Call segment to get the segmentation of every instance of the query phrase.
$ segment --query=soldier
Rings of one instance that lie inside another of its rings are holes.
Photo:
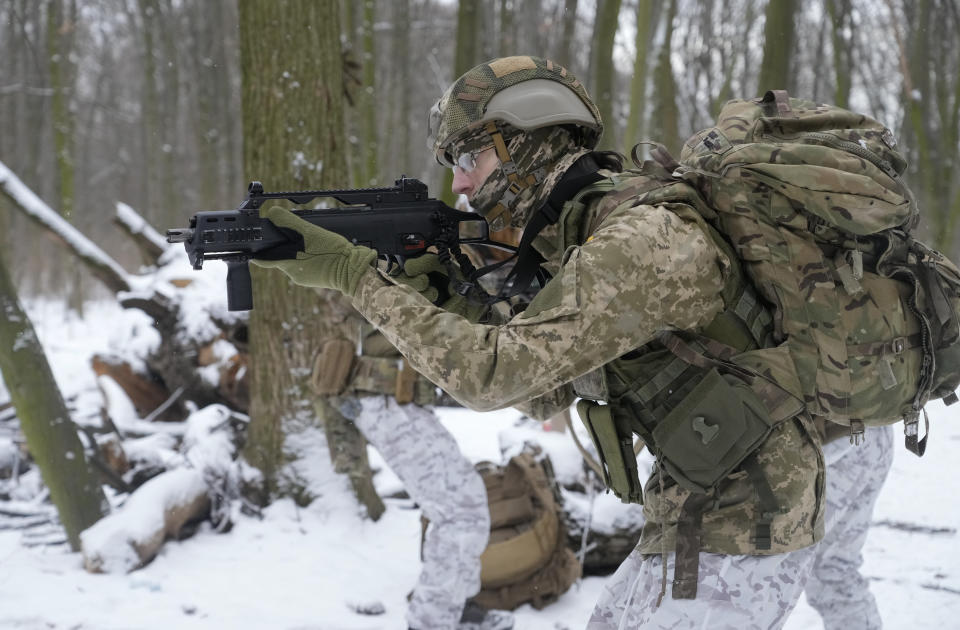
[[[421,574],[410,596],[406,619],[411,628],[461,628],[465,630],[510,630],[513,616],[505,611],[488,611],[474,604],[464,605],[480,588],[480,556],[488,543],[490,518],[484,481],[432,410],[438,396],[435,386],[410,368],[391,344],[353,313],[332,305],[324,311],[334,319],[346,318],[347,324],[338,328],[359,330],[360,341],[343,337],[328,340],[318,355],[312,378],[313,388],[318,397],[314,406],[326,430],[340,450],[331,454],[336,471],[346,474],[371,513],[383,508],[365,473],[366,455],[362,439],[350,434],[357,431],[375,447],[430,522],[423,541]]]
[[[316,358],[310,384],[316,396],[313,404],[328,437],[334,469],[349,478],[355,492],[373,519],[377,519],[384,509],[370,478],[366,452],[366,441],[374,446],[430,522],[422,543],[422,567],[418,581],[408,598],[407,623],[413,628],[461,628],[465,630],[508,630],[512,625],[512,615],[504,611],[489,611],[466,601],[480,590],[480,557],[486,547],[490,530],[490,515],[484,483],[476,469],[460,451],[454,437],[442,426],[432,407],[438,399],[436,386],[410,368],[391,344],[361,317],[337,292],[320,291],[322,321],[314,323],[324,329],[327,337]]]
[[[861,449],[845,451],[838,442],[828,446],[828,475],[819,431],[801,403],[759,378],[742,383],[707,368],[674,331],[715,331],[739,309],[725,290],[740,277],[736,262],[687,202],[636,204],[637,191],[622,194],[621,161],[613,154],[594,151],[603,129],[596,107],[581,84],[568,70],[548,60],[525,56],[496,59],[471,69],[448,89],[430,114],[431,147],[440,162],[454,169],[453,192],[466,195],[495,231],[512,225],[524,229],[521,250],[538,252],[552,277],[524,311],[507,319],[428,282],[425,259],[396,276],[374,268],[375,253],[301,220],[279,207],[266,212],[270,221],[302,233],[306,248],[296,261],[257,262],[282,269],[298,284],[336,288],[352,298],[355,307],[391,341],[415,368],[467,406],[481,411],[513,406],[544,420],[581,398],[577,409],[603,449],[612,488],[626,500],[641,500],[629,430],[637,431],[660,462],[643,490],[646,521],[638,547],[609,580],[588,628],[684,627],[779,628],[807,584],[811,602],[829,621],[842,612],[847,629],[880,627],[874,603],[857,571],[859,554],[874,502],[890,462],[889,430],[870,430]],[[681,439],[670,433],[670,410],[680,408],[697,432],[679,443],[688,465],[670,468],[661,454]],[[696,414],[702,409],[721,408],[744,427],[731,437]],[[512,290],[522,291],[539,259],[520,253]],[[748,329],[762,331],[771,325],[765,307],[748,308]],[[719,472],[700,492],[691,490],[692,478]],[[735,457],[732,470],[723,469],[725,457]]]

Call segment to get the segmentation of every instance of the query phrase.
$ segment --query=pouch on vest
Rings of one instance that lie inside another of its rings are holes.
[[[591,438],[599,454],[606,486],[624,503],[642,503],[642,488],[639,480],[636,457],[633,446],[632,432],[629,426],[620,426],[612,415],[610,406],[598,404],[592,401],[580,400],[577,404],[577,411]]]
[[[716,369],[711,369],[683,401],[664,418],[653,431],[653,437],[662,454],[664,464],[671,477],[682,487],[693,492],[704,493],[743,462],[767,436],[773,427],[768,420],[770,414],[753,391],[734,377],[721,375]]]
[[[326,341],[322,346],[316,357],[311,377],[311,387],[316,395],[338,395],[346,389],[356,355],[356,345],[347,339],[338,338]]]

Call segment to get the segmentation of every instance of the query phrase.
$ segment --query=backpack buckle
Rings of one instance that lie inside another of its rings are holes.
[[[904,433],[906,437],[917,436],[919,432],[919,415],[912,414],[908,417],[904,418]]]
[[[891,341],[890,347],[894,355],[899,355],[906,349],[907,345],[907,337],[897,337]]]
[[[863,422],[858,420],[852,420],[850,424],[850,443],[856,446],[858,446],[865,441],[865,426]]]

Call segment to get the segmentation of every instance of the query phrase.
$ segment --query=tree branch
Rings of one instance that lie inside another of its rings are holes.
[[[111,257],[98,246],[66,221],[31,190],[7,167],[0,161],[0,191],[19,209],[30,219],[43,229],[64,243],[91,272],[96,277],[114,292],[129,291],[133,289],[132,277]]]
[[[129,205],[118,202],[116,206],[117,211],[113,222],[130,236],[147,261],[154,264],[167,247],[165,240],[158,232]]]

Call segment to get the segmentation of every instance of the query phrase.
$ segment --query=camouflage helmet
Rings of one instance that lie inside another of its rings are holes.
[[[565,68],[549,60],[528,56],[515,56],[495,59],[474,67],[452,84],[430,111],[428,126],[428,145],[441,164],[453,167],[454,161],[448,150],[454,142],[494,121],[505,123],[519,130],[526,131],[554,125],[573,125],[581,131],[579,142],[584,148],[591,149],[598,143],[603,127],[598,110],[582,84]]]

